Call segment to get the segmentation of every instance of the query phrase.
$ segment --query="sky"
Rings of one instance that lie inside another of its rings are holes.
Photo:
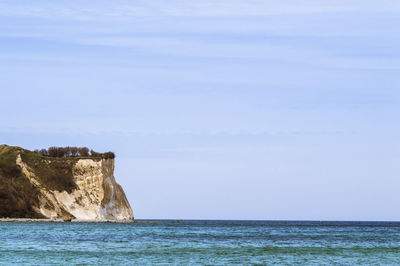
[[[52,146],[87,146],[99,151],[113,151],[117,154],[115,176],[124,189],[137,219],[250,219],[279,220],[400,220],[400,57],[400,2],[396,0],[283,0],[202,0],[90,1],[0,0],[0,143],[34,149]]]

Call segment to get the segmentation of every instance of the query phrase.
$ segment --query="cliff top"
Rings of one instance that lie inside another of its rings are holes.
[[[35,152],[16,146],[10,146],[2,144],[4,145],[0,145],[0,177],[8,178],[12,183],[12,179],[16,179],[22,175],[21,168],[16,162],[19,155],[23,162],[27,164],[34,172],[35,175],[40,178],[41,183],[54,190],[71,192],[76,187],[73,181],[73,174],[72,172],[73,166],[79,159],[90,159],[95,161],[106,160],[114,160],[106,158],[93,156],[74,156],[54,157],[41,155],[40,153]]]
[[[36,155],[48,158],[59,158],[63,159],[67,158],[76,159],[92,159],[96,160],[101,159],[115,159],[115,154],[112,152],[99,153],[91,149],[90,152],[87,147],[69,147],[71,146],[63,147],[56,147],[54,146],[47,149],[36,150],[32,151],[16,146],[10,146],[3,143],[0,147],[0,152],[27,153],[35,153]]]

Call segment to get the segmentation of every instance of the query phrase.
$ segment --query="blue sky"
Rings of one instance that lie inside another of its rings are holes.
[[[266,1],[153,1],[14,1],[1,0],[0,5],[0,70],[1,110],[0,142],[32,149],[57,145],[85,145],[100,151],[114,150],[117,154],[116,177],[123,186],[138,218],[262,219],[373,220],[400,220],[400,143],[398,139],[400,132],[400,3],[396,1],[318,1],[314,0]]]

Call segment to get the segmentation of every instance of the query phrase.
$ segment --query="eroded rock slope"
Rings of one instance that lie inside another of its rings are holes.
[[[30,151],[17,147],[0,145],[0,217],[21,218],[47,218],[70,219],[111,220],[133,220],[133,212],[122,188],[116,181],[114,175],[114,159],[89,158],[79,157],[58,158],[44,157]]]

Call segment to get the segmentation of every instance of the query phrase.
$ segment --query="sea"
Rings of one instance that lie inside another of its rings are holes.
[[[47,264],[60,265],[147,265],[151,264],[194,265],[361,265],[400,265],[400,222],[330,222],[308,221],[237,221],[185,220],[180,221],[158,220],[156,221],[138,221],[138,223],[90,223],[4,222],[0,223],[0,265],[14,264],[23,265],[43,265]]]

